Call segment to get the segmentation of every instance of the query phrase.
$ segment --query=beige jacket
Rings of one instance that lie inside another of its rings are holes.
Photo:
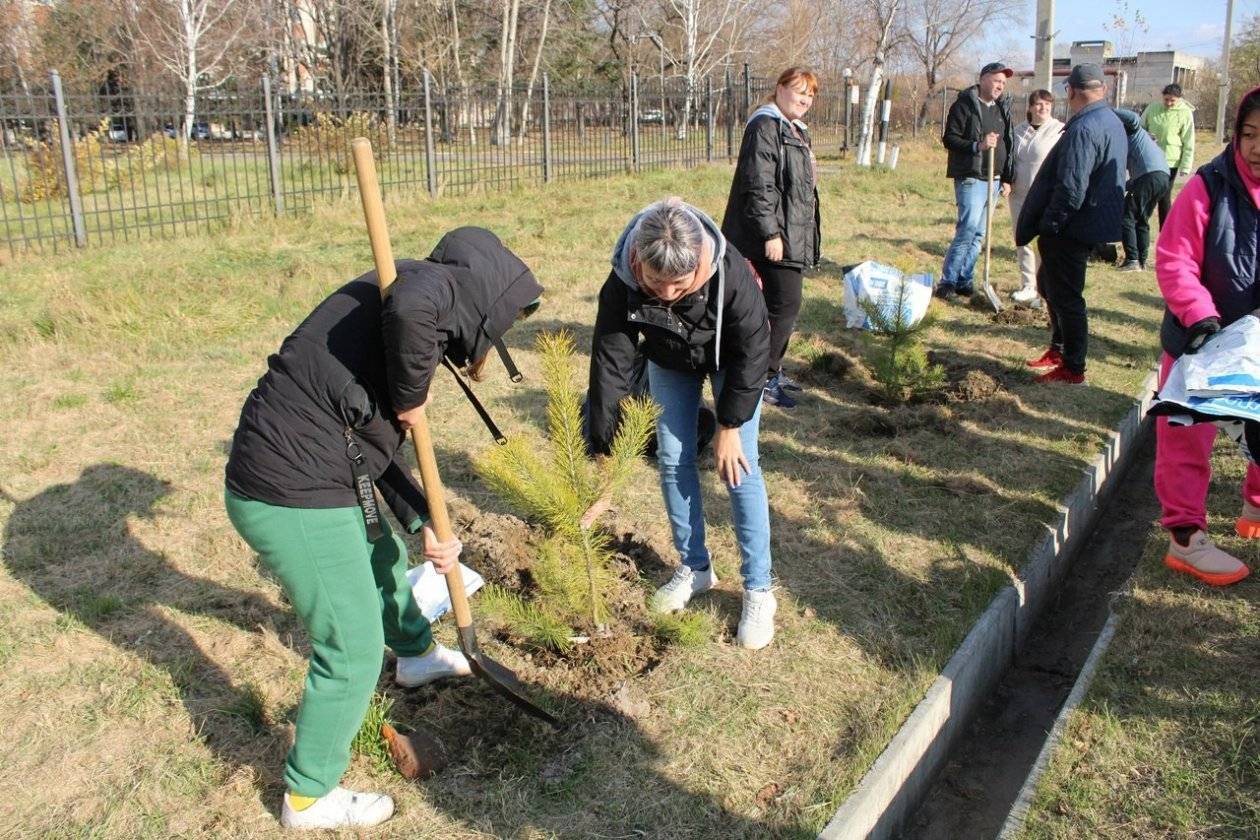
[[[1013,196],[1020,198],[1026,195],[1043,162],[1062,135],[1064,123],[1050,116],[1041,126],[1035,127],[1027,122],[1022,123],[1014,130],[1013,145],[1014,167],[1014,183],[1012,189]]]

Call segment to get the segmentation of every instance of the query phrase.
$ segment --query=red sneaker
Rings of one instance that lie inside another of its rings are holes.
[[[1036,377],[1034,381],[1039,384],[1044,384],[1059,383],[1071,385],[1085,385],[1085,377],[1084,373],[1073,373],[1064,367],[1059,366],[1054,368],[1049,372]]]
[[[1026,361],[1026,365],[1031,368],[1037,369],[1042,368],[1053,368],[1061,366],[1063,360],[1061,352],[1055,348],[1050,348],[1038,358]]]

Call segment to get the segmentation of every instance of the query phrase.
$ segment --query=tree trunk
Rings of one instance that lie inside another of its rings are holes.
[[[391,147],[396,141],[397,117],[398,112],[394,82],[394,51],[393,24],[397,0],[384,0],[382,7],[381,29],[383,52],[383,86],[387,116],[387,135]]]
[[[870,79],[868,83],[866,100],[863,106],[860,127],[860,135],[858,147],[857,162],[859,166],[870,166],[874,125],[878,96],[884,75],[885,56],[899,0],[892,0],[887,19],[882,22],[882,29],[875,55]]]
[[[476,128],[469,109],[467,94],[467,87],[462,67],[461,48],[461,41],[458,15],[457,0],[451,0],[450,5],[452,36],[452,49],[456,75],[458,102],[455,112],[456,125],[453,133],[457,138],[459,131],[459,127],[466,121],[469,126],[469,140],[472,147],[477,147],[477,137]]]
[[[522,110],[521,123],[519,129],[518,136],[524,138],[529,123],[532,98],[537,78],[548,29],[551,0],[544,0],[543,15],[539,39],[532,66]]]
[[[496,145],[509,145],[511,140],[511,126],[513,103],[513,74],[515,59],[517,22],[519,17],[520,0],[504,0],[504,12],[500,42],[500,50],[501,64],[492,141]]]

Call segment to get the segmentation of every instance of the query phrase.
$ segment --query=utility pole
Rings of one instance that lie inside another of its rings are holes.
[[[1035,59],[1034,64],[1035,84],[1041,89],[1052,90],[1053,70],[1054,16],[1054,0],[1037,0],[1037,28],[1035,36]]]
[[[1222,51],[1222,70],[1219,88],[1215,135],[1217,144],[1224,144],[1225,116],[1228,105],[1230,85],[1230,50],[1232,38],[1232,24],[1233,0],[1227,0],[1227,13]]]

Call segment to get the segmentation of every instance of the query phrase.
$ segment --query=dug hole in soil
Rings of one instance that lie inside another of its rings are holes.
[[[574,743],[591,734],[592,727],[615,726],[649,715],[652,706],[634,684],[669,656],[672,645],[655,635],[639,570],[653,580],[667,565],[655,546],[608,513],[600,523],[613,538],[615,583],[604,593],[609,612],[607,635],[594,635],[564,651],[542,650],[526,645],[509,630],[478,614],[476,595],[471,600],[477,638],[484,652],[516,672],[528,697],[560,718],[564,728],[558,732],[520,712],[477,677],[441,681],[412,690],[395,686],[392,662],[385,670],[377,690],[394,701],[390,716],[400,730],[432,738],[458,763],[440,774],[465,773],[477,776],[497,772],[492,756],[507,749],[561,755],[570,752]],[[481,511],[474,504],[452,495],[448,498],[453,526],[463,545],[461,561],[482,575],[486,583],[531,598],[534,588],[531,566],[542,535],[513,515]],[[452,624],[444,615],[438,626]]]

